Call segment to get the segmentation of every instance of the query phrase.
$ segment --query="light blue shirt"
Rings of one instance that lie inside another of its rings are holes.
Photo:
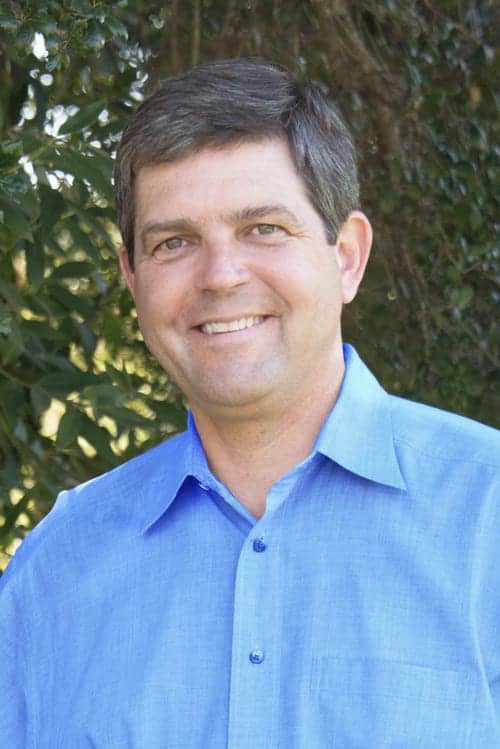
[[[500,743],[500,565],[499,436],[495,431],[471,421],[387,395],[351,348],[345,347],[347,371],[337,404],[322,428],[310,457],[271,488],[264,516],[257,522],[210,472],[195,427],[101,477],[61,495],[51,513],[24,542],[0,583],[0,746],[9,749],[351,749],[499,749]]]

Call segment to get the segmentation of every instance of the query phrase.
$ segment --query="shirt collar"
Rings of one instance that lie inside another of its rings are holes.
[[[169,508],[185,481],[191,473],[189,467],[190,444],[191,440],[190,433],[186,431],[172,439],[164,442],[140,456],[134,461],[124,464],[123,468],[128,466],[135,472],[130,481],[137,493],[134,501],[131,505],[133,516],[132,520],[140,533],[144,533],[152,527]]]
[[[395,448],[389,396],[379,384],[370,371],[362,361],[352,346],[345,344],[344,349],[344,357],[346,369],[339,396],[333,409],[323,426],[316,441],[315,449],[351,472],[369,480],[399,489],[406,490],[406,485],[400,470]]]
[[[346,369],[340,393],[336,403],[318,435],[313,452],[319,452],[349,471],[369,480],[396,488],[405,490],[406,486],[400,470],[395,449],[389,397],[351,346],[347,344],[343,346]],[[187,478],[192,477],[202,485],[213,486],[217,481],[211,472],[191,413],[188,412],[187,431],[176,437],[175,451],[171,451],[168,440],[140,458],[135,468],[145,476],[136,476],[135,485],[140,485],[141,498],[134,505],[137,516],[137,525],[141,532],[146,532],[168,509]]]
[[[174,444],[168,440],[142,456],[144,459],[151,458],[142,465],[140,457],[136,467],[138,471],[145,474],[142,478],[136,476],[133,484],[139,483],[141,496],[135,504],[137,515],[137,526],[142,533],[146,532],[169,508],[186,480],[192,476],[203,488],[215,480],[210,470],[191,412],[188,412],[187,423],[187,430],[175,438],[175,449],[171,450]]]

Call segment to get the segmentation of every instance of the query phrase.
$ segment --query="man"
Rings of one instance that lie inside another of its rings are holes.
[[[265,749],[487,748],[500,747],[500,711],[498,434],[480,424],[385,394],[352,348],[342,345],[341,308],[355,297],[369,254],[372,229],[360,210],[353,144],[336,110],[320,90],[265,62],[235,60],[208,64],[165,82],[132,116],[117,154],[116,181],[119,222],[124,242],[119,258],[147,346],[184,392],[191,406],[188,431],[97,479],[61,495],[55,507],[22,546],[2,580],[0,745],[7,747]]]

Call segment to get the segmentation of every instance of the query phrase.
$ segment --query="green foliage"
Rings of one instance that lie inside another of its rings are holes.
[[[184,409],[179,396],[164,374],[149,365],[131,317],[129,296],[118,282],[116,267],[117,236],[112,205],[112,154],[136,82],[141,78],[135,53],[126,40],[125,26],[115,17],[116,3],[56,2],[41,8],[35,3],[7,3],[0,5],[1,53],[8,86],[2,86],[2,141],[0,147],[0,360],[0,515],[4,521],[0,531],[0,546],[6,550],[46,513],[58,491],[105,470],[184,425]],[[46,52],[37,57],[34,53],[35,32],[43,34]],[[120,100],[113,83],[119,75],[121,79]],[[87,60],[97,55],[97,66],[90,68]]]
[[[494,32],[498,25],[493,2],[399,3],[368,0],[354,4],[315,0],[303,2],[196,0],[162,4],[75,0],[41,3],[0,1],[0,547],[5,553],[0,568],[19,539],[48,511],[57,492],[107,469],[183,427],[185,415],[181,396],[144,350],[127,295],[118,278],[115,252],[120,240],[115,229],[111,187],[112,155],[127,113],[152,82],[202,60],[243,55],[266,56],[327,86],[354,129],[359,146],[364,208],[375,224],[375,253],[367,279],[356,306],[346,311],[346,338],[354,342],[390,390],[490,422],[497,412],[493,390],[499,363],[494,310],[498,300],[498,248],[493,244],[498,222],[498,97],[495,93]]]

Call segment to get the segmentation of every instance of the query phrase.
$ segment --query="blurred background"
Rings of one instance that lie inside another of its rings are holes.
[[[352,128],[358,147],[363,206],[375,229],[375,246],[367,276],[356,302],[345,311],[345,339],[353,343],[389,391],[499,425],[498,393],[499,209],[499,73],[497,59],[500,16],[496,1],[297,0],[168,0],[164,2],[63,0],[41,2],[0,2],[0,571],[26,533],[46,514],[59,491],[104,471],[185,427],[185,406],[181,395],[144,349],[129,297],[117,273],[116,251],[120,240],[115,226],[111,179],[113,154],[127,115],[160,79],[210,59],[255,55],[281,63],[298,75],[318,81],[335,100]]]

